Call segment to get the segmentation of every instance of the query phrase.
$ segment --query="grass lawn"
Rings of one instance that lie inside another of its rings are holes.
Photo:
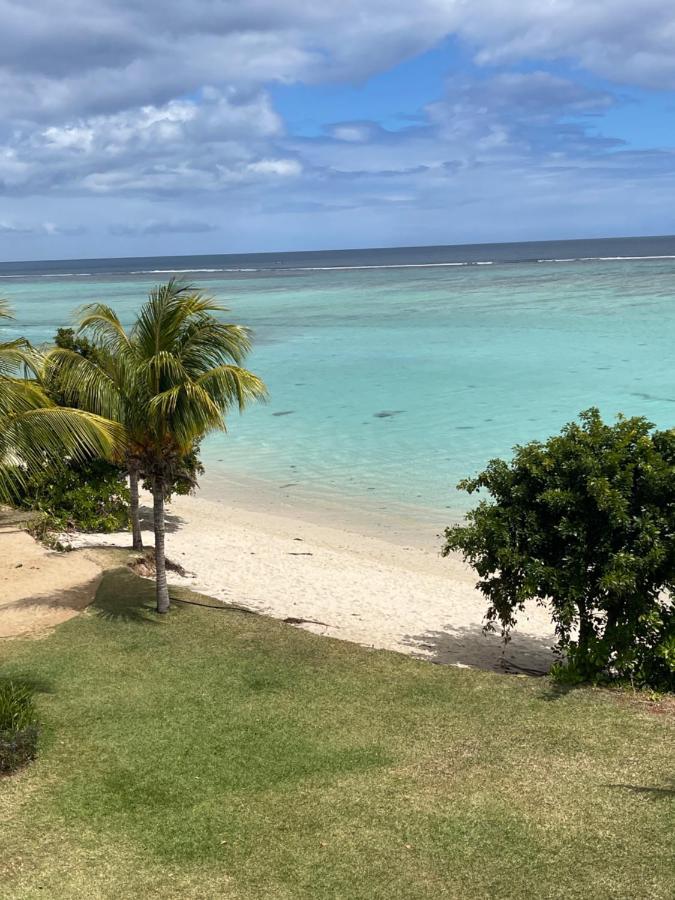
[[[613,898],[671,898],[673,894],[673,717],[670,709],[597,690],[556,691],[549,681],[442,667],[315,636],[263,617],[198,605],[204,598],[178,604],[168,618],[153,615],[153,586],[121,568],[105,575],[93,607],[43,639],[0,642],[0,672],[30,679],[37,687],[43,730],[39,760],[18,775],[0,780],[0,898],[293,898],[367,900],[406,898]]]

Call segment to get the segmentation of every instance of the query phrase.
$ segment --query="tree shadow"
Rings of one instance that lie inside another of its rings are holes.
[[[547,686],[546,690],[541,693],[540,699],[546,702],[555,702],[563,699],[572,692],[589,686],[589,682],[578,680],[567,682],[551,681]]]
[[[104,573],[91,609],[101,618],[110,621],[157,625],[158,617],[155,608],[155,589],[154,582],[137,576],[124,566]]]
[[[91,604],[95,598],[100,579],[98,572],[93,578],[74,586],[32,595],[5,603],[0,606],[0,639],[18,637],[51,628],[62,623]]]
[[[17,670],[12,669],[0,668],[0,683],[5,682],[11,682],[27,689],[32,693],[38,694],[53,694],[54,690],[52,682],[42,678],[26,673],[19,669]]]
[[[603,785],[606,787],[629,791],[636,793],[645,795],[647,799],[654,801],[670,799],[675,798],[675,786],[664,787],[633,785],[620,783],[613,784],[609,783]],[[675,782],[671,781],[674,786]]]
[[[172,601],[179,605],[197,606],[203,608],[229,612],[238,612],[255,616],[260,615],[259,611],[229,603],[225,601],[213,603],[208,603],[186,598],[181,593],[177,593],[175,597],[172,595]]]
[[[498,634],[485,633],[480,625],[468,627],[457,627],[448,624],[443,631],[431,631],[417,635],[405,635],[402,642],[413,649],[412,655],[442,665],[458,665],[513,674],[522,674],[538,676],[546,675],[555,661],[551,639],[523,633],[514,633],[509,643],[505,645]]]
[[[181,517],[175,514],[169,512],[165,512],[165,529],[167,533],[175,533],[179,531],[181,527],[185,524],[185,520]],[[139,511],[139,517],[142,530],[147,531],[153,531],[154,527],[153,514],[152,508],[148,507],[141,507]]]

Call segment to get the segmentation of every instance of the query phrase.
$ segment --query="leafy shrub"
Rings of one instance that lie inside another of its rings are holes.
[[[82,464],[65,463],[57,467],[48,467],[32,475],[23,490],[20,499],[20,507],[43,513],[41,528],[54,531],[76,530],[107,533],[126,529],[129,524],[129,509],[130,497],[123,469],[103,460],[95,460]]]
[[[492,460],[481,474],[458,485],[470,493],[486,488],[493,500],[482,500],[467,516],[467,523],[446,529],[443,555],[459,549],[480,575],[478,586],[488,600],[487,627],[492,628],[498,622],[506,639],[527,599],[549,602],[560,648],[565,654],[565,665],[557,667],[557,675],[573,680],[594,680],[604,677],[616,677],[658,687],[675,686],[675,612],[670,597],[675,581],[675,431],[656,432],[646,419],[619,417],[615,425],[605,425],[597,409],[590,409],[545,443],[535,442],[515,448],[513,461]]]
[[[29,688],[10,680],[0,680],[0,773],[12,772],[35,757],[37,752],[38,728],[32,693]]]
[[[54,342],[55,346],[75,352],[88,359],[98,362],[101,355],[100,349],[88,339],[76,333],[74,329],[69,327],[59,327],[55,333]]]

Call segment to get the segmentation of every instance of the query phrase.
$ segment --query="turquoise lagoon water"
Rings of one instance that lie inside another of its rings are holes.
[[[0,293],[11,301],[18,318],[9,330],[39,343],[51,337],[56,327],[68,323],[74,307],[98,299],[110,303],[127,323],[149,288],[175,269],[229,304],[232,319],[253,327],[256,347],[248,363],[269,385],[271,403],[230,418],[228,434],[211,436],[202,449],[208,470],[237,477],[254,476],[283,491],[343,497],[354,503],[401,504],[421,510],[460,514],[470,501],[454,488],[459,479],[480,469],[490,457],[509,455],[513,444],[549,435],[590,405],[598,405],[605,415],[643,414],[661,427],[675,425],[675,239],[664,239],[657,245],[639,242],[575,242],[573,247],[561,244],[407,249],[350,253],[146,260],[110,260],[0,265]]]

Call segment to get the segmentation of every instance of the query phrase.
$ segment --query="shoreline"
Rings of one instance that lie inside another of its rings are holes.
[[[438,509],[410,504],[388,498],[346,493],[330,488],[313,489],[306,484],[253,476],[239,472],[234,474],[213,465],[200,480],[200,485],[195,495],[190,498],[228,505],[241,510],[310,523],[323,527],[336,528],[354,535],[377,538],[402,546],[410,546],[436,552],[440,550],[444,530],[448,525],[462,522],[465,510]]]
[[[169,572],[169,582],[191,588],[222,601],[277,618],[319,634],[357,643],[371,648],[393,650],[440,664],[468,666],[491,670],[544,674],[552,663],[553,629],[546,610],[535,605],[529,606],[505,649],[498,635],[484,635],[482,629],[486,600],[475,588],[476,574],[457,557],[440,558],[439,541],[432,547],[409,541],[411,523],[376,520],[358,525],[350,510],[343,510],[342,521],[329,509],[332,520],[326,522],[326,511],[310,510],[288,503],[269,508],[270,496],[253,495],[245,507],[237,497],[242,485],[221,483],[215,493],[210,479],[205,479],[208,496],[175,497],[167,509],[166,556],[186,569],[186,578]],[[77,536],[74,546],[131,546],[129,533]],[[149,495],[141,496],[144,544],[153,546]]]

